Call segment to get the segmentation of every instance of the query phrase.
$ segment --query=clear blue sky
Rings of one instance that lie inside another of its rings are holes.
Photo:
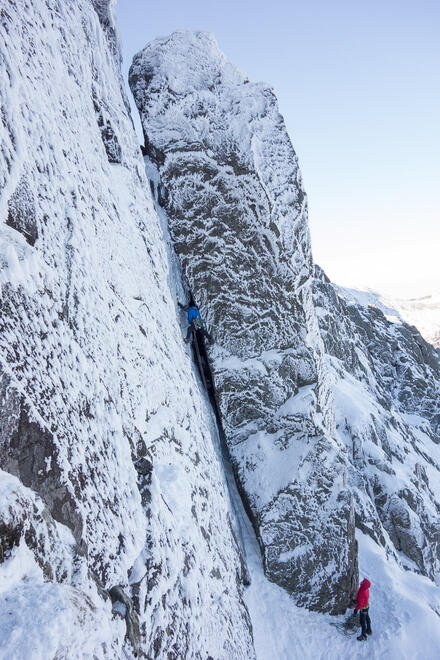
[[[254,81],[264,80],[273,86],[299,159],[308,196],[314,258],[336,283],[369,287],[404,298],[440,290],[440,6],[439,0],[368,0],[306,0],[236,1],[166,0],[117,0],[116,11],[123,47],[123,69],[125,78],[133,55],[155,37],[166,35],[177,29],[205,29],[214,33],[222,51]]]

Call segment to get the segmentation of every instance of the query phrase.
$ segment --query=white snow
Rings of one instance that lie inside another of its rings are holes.
[[[313,386],[305,386],[301,388],[297,394],[293,395],[280,407],[274,417],[287,417],[291,415],[298,415],[306,417],[310,414],[310,412],[313,408],[316,401],[316,395]]]
[[[245,599],[251,615],[257,656],[258,660],[338,660],[348,657],[381,660],[437,660],[440,647],[440,589],[425,577],[406,571],[384,552],[370,537],[358,532],[360,571],[360,577],[368,577],[372,584],[370,591],[370,612],[373,634],[366,642],[358,642],[356,638],[360,630],[346,638],[334,624],[344,622],[350,612],[343,616],[333,617],[313,612],[297,607],[289,595],[275,584],[268,581],[264,575],[257,541],[249,522],[245,522],[245,543],[252,582],[245,592]]]
[[[35,293],[37,287],[41,282],[41,271],[45,267],[40,263],[39,256],[27,243],[22,235],[5,225],[0,225],[0,296],[2,285],[8,283],[16,288],[22,286],[31,294]]]
[[[51,658],[67,658],[71,660],[81,660],[92,657],[101,659],[108,658],[110,653],[121,657],[125,624],[119,619],[112,619],[110,604],[102,602],[96,595],[88,594],[67,584],[51,583],[45,582],[40,567],[36,564],[33,554],[23,542],[14,549],[10,558],[3,563],[0,569],[0,657],[5,660],[47,660]]]

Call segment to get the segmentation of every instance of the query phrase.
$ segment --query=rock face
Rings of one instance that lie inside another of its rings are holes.
[[[307,221],[307,207],[297,160],[272,90],[262,84],[254,84],[224,58],[211,34],[178,32],[165,39],[155,40],[134,58],[129,77],[143,125],[147,153],[159,169],[171,237],[188,283],[217,340],[211,357],[218,402],[229,449],[238,481],[260,541],[267,576],[291,592],[299,604],[333,612],[344,611],[357,575],[353,504],[346,482],[346,459],[344,445],[337,440],[323,352],[313,305],[311,285],[313,270]]]
[[[399,320],[398,315],[387,309],[390,321],[376,305],[360,304],[361,294],[333,286],[323,272],[317,267],[314,289],[319,322],[332,374],[338,434],[346,445],[352,466],[347,478],[356,496],[356,521],[358,526],[391,552],[398,554],[404,566],[414,569],[433,579],[438,578],[440,571],[440,494],[438,487],[440,475],[440,352],[424,340],[417,330]]]
[[[181,284],[170,280],[162,229],[156,214],[120,82],[119,51],[108,0],[73,2],[12,0],[1,8],[0,255],[0,493],[0,573],[2,612],[19,593],[21,621],[2,626],[4,657],[30,657],[27,642],[35,628],[48,645],[41,657],[65,657],[67,643],[69,657],[132,657],[135,649],[146,658],[254,658],[250,621],[242,599],[242,566],[228,494],[216,446],[216,429],[183,347],[173,296]],[[114,587],[119,609],[126,607],[125,624],[106,594]],[[39,620],[34,618],[35,602],[44,601]],[[30,566],[26,583],[17,567]],[[49,627],[65,615],[64,625]]]

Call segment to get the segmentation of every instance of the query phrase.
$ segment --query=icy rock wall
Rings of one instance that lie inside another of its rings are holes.
[[[217,340],[211,355],[218,402],[228,445],[238,481],[260,541],[267,576],[294,594],[298,604],[335,612],[344,611],[357,570],[352,500],[345,484],[344,447],[335,441],[333,413],[311,292],[312,263],[305,196],[296,157],[279,111],[273,90],[262,84],[253,84],[222,55],[212,35],[200,32],[177,32],[165,39],[155,40],[135,57],[128,78],[141,116],[147,153],[158,164],[172,240],[191,288]]]
[[[406,567],[438,580],[440,565],[440,352],[424,340],[417,329],[400,321],[397,314],[388,309],[389,319],[376,305],[356,303],[361,299],[361,293],[341,290],[330,282],[321,269],[316,267],[314,294],[319,323],[332,375],[338,433],[346,445],[352,466],[348,473],[348,479],[356,498],[356,525],[399,558]]]
[[[50,639],[46,651],[62,658],[67,640],[69,657],[121,657],[125,626],[114,620],[105,592],[110,590],[120,612],[126,611],[131,645],[146,657],[254,658],[249,618],[242,600],[241,563],[231,521],[230,503],[213,442],[215,430],[185,352],[168,283],[168,267],[163,235],[154,207],[120,82],[119,49],[109,1],[13,0],[1,3],[0,86],[1,105],[0,158],[0,480],[2,499],[0,526],[0,578],[17,576],[1,583],[2,612],[19,593],[21,619],[1,630],[2,643],[22,657],[29,657],[25,643],[34,624],[32,604],[51,592],[38,620],[40,639]],[[31,589],[22,585],[20,572],[13,568],[21,562],[36,562]],[[64,612],[67,619],[48,632],[55,615],[58,623]],[[93,597],[87,616],[82,602]],[[70,634],[62,639],[68,622]]]

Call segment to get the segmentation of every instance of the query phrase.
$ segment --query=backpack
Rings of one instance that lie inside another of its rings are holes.
[[[193,326],[196,330],[204,327],[204,323],[200,316],[199,317],[195,317],[192,322]]]

